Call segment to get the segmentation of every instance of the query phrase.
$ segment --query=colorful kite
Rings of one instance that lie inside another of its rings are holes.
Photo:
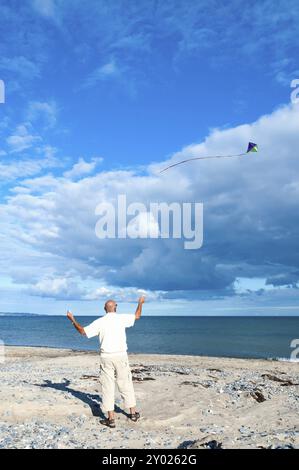
[[[207,159],[218,158],[231,158],[244,156],[249,153],[252,152],[257,152],[258,150],[258,145],[252,142],[249,142],[248,145],[247,151],[243,153],[235,155],[223,155],[213,156],[197,157],[184,160],[171,165],[167,167],[160,171],[160,173],[161,173],[171,168],[176,166],[190,161]]]

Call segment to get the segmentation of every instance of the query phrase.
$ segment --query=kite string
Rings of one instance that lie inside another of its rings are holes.
[[[229,158],[240,157],[245,155],[248,153],[240,153],[242,154],[232,155],[224,155],[212,156],[200,157],[196,157],[184,160],[173,164],[167,167],[160,171],[160,173],[161,173],[171,168],[176,166],[190,161],[206,159],[219,158]]]

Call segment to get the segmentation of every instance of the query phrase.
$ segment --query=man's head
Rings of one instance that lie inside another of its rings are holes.
[[[106,313],[112,312],[116,312],[117,307],[117,303],[113,300],[110,300],[106,301],[106,302],[104,306],[104,310],[106,311]]]

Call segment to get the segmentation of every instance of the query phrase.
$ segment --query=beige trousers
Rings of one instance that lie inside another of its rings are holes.
[[[102,410],[105,412],[114,410],[115,381],[116,381],[120,394],[124,402],[124,408],[130,408],[135,407],[136,403],[131,373],[127,355],[122,356],[104,357],[100,356],[100,382],[102,389]]]

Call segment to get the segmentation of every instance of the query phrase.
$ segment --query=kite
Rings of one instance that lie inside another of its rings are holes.
[[[218,158],[228,158],[241,157],[246,155],[249,153],[258,151],[258,146],[256,143],[250,142],[248,144],[247,151],[240,154],[234,155],[223,155],[211,156],[197,157],[184,160],[173,164],[167,167],[160,171],[160,173],[161,173],[171,168],[176,166],[190,161],[207,159]]]

